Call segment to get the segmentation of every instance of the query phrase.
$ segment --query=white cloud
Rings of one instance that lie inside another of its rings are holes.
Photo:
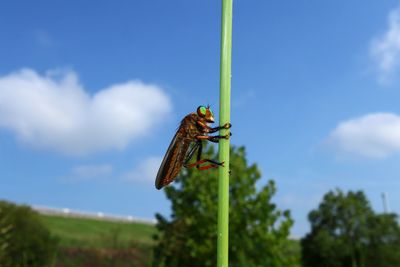
[[[376,158],[383,158],[400,151],[400,116],[390,113],[372,113],[361,117],[341,122],[330,135],[328,142],[334,149],[341,153]]]
[[[154,183],[157,173],[161,163],[162,159],[161,157],[149,157],[141,162],[137,167],[132,170],[127,172],[122,175],[122,179],[126,181],[141,182],[150,183]]]
[[[371,55],[376,62],[379,73],[379,81],[383,83],[387,83],[391,80],[394,73],[399,65],[400,61],[400,7],[391,11],[388,16],[388,28],[384,34],[373,40],[370,47],[370,51]]]
[[[79,82],[76,74],[71,71],[62,73],[50,72],[42,76],[30,69],[24,69],[0,78],[0,128],[5,128],[14,133],[21,142],[35,147],[49,149],[71,155],[81,155],[109,149],[123,149],[131,142],[143,136],[153,127],[170,114],[171,108],[170,100],[160,87],[138,81],[129,81],[124,83],[112,85],[91,95],[87,93]]]

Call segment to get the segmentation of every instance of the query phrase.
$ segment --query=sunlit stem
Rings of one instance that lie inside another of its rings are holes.
[[[218,198],[218,232],[217,255],[217,267],[228,267],[228,243],[229,221],[229,156],[230,144],[229,140],[221,139],[219,143],[219,161],[224,163],[224,167],[219,167]],[[220,108],[219,113],[220,117],[219,121],[221,126],[230,121],[230,99],[231,77],[231,57],[232,35],[232,0],[222,0],[221,42],[220,91]],[[220,131],[220,135],[226,135],[229,130],[225,129]]]

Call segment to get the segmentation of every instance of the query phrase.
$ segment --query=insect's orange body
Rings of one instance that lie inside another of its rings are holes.
[[[196,167],[201,170],[218,167],[224,164],[208,159],[200,159],[202,148],[201,140],[208,140],[216,143],[221,138],[229,138],[229,136],[208,136],[208,133],[215,132],[222,128],[229,128],[231,124],[227,124],[222,127],[211,128],[207,125],[214,122],[213,114],[209,108],[200,106],[197,110],[197,112],[191,113],[184,117],[173,139],[170,144],[162,162],[156,177],[155,185],[157,189],[160,189],[173,181],[179,173],[183,167]],[[196,150],[198,151],[196,163],[188,165],[190,159]],[[209,162],[210,164],[206,166],[201,166],[199,165],[205,162]],[[189,147],[193,144],[192,148],[189,151]]]

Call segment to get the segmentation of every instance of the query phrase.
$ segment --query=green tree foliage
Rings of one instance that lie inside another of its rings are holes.
[[[400,228],[397,222],[396,214],[382,214],[378,215],[373,212],[365,195],[362,191],[354,192],[351,191],[346,194],[339,190],[328,192],[324,197],[322,202],[317,209],[310,212],[309,216],[309,220],[311,224],[311,232],[304,237],[301,242],[302,246],[302,259],[304,267],[389,267],[400,266]]]
[[[230,202],[229,247],[230,267],[283,266],[287,267],[295,266],[296,256],[291,256],[287,238],[293,222],[288,211],[281,211],[270,201],[277,190],[273,181],[269,181],[267,185],[257,189],[256,184],[261,175],[258,167],[254,164],[249,166],[245,157],[245,148],[231,148]],[[199,171],[195,169],[184,169],[174,184],[165,189],[166,196],[172,202],[172,214],[170,220],[157,213],[159,235],[155,237],[158,243],[155,248],[153,266],[165,266],[169,267],[184,266],[198,267],[216,266],[218,182],[217,184],[218,175],[216,170],[206,171]],[[215,158],[216,154],[211,146],[203,156],[210,158]]]
[[[397,215],[393,214],[380,214],[373,217],[368,221],[369,237],[369,243],[367,248],[367,252],[365,256],[365,262],[366,262],[365,266],[374,266],[387,267],[400,266],[400,229],[397,218]]]
[[[27,206],[18,206],[4,201],[0,201],[0,223],[8,229],[4,235],[0,239],[0,246],[5,248],[1,252],[0,267],[23,267],[27,266],[32,267],[41,267],[48,266],[56,251],[57,241],[52,237],[47,229],[43,226],[37,213],[33,211]]]
[[[7,219],[5,213],[1,207],[0,208],[0,267],[2,262],[6,254],[6,251],[10,241],[10,236],[11,226],[7,221]]]

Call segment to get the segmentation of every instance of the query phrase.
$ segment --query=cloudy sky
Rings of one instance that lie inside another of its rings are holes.
[[[154,177],[162,157],[182,117],[201,104],[210,104],[218,111],[220,6],[219,1],[97,1],[96,5],[82,1],[6,1],[0,5],[0,198],[20,203],[153,218],[155,212],[169,214],[169,205],[163,193],[154,189]],[[291,209],[295,222],[292,235],[301,236],[308,230],[307,213],[317,206],[323,194],[337,187],[346,190],[365,190],[376,212],[383,212],[381,193],[387,192],[390,210],[400,213],[400,46],[400,3],[396,1],[252,1],[236,0],[234,4],[232,86],[232,144],[246,147],[249,161],[257,163],[263,174],[260,186],[270,179],[276,180],[278,192],[274,200],[281,209]]]

